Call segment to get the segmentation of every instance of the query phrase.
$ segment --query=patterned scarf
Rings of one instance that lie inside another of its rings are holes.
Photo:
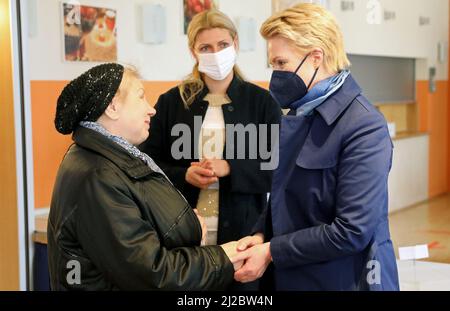
[[[96,122],[87,121],[83,121],[78,124],[81,126],[95,131],[101,134],[114,142],[120,146],[133,156],[145,162],[152,170],[161,174],[167,178],[170,183],[170,180],[154,161],[150,156],[145,153],[141,152],[137,147],[131,144],[122,137],[113,135],[106,130],[103,126]]]

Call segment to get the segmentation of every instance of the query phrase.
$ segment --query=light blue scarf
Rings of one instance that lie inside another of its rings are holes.
[[[316,84],[304,97],[293,104],[293,109],[296,109],[296,116],[307,115],[311,115],[312,111],[320,105],[329,97],[337,91],[344,83],[350,72],[349,70],[344,70],[336,75],[322,81]]]

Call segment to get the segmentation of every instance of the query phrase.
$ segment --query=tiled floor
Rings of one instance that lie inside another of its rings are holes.
[[[450,194],[433,199],[426,203],[422,204],[394,213],[390,215],[390,226],[392,238],[397,255],[398,253],[398,247],[407,246],[411,246],[419,244],[428,244],[430,257],[424,261],[444,263],[450,263]]]

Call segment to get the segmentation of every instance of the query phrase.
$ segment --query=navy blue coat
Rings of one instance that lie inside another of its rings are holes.
[[[273,260],[273,274],[276,290],[399,290],[396,261],[390,236],[388,220],[388,175],[391,167],[393,146],[388,131],[385,119],[361,93],[361,89],[350,75],[340,89],[314,110],[311,116],[286,115],[282,119],[280,135],[280,163],[274,174],[269,208],[256,226],[255,231],[264,232],[266,239],[271,241],[271,252]]]

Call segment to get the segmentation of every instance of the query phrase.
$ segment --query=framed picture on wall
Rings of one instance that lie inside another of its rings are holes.
[[[206,10],[208,10],[214,8],[218,9],[219,7],[218,0],[183,0],[183,13],[184,22],[183,20],[184,28],[184,34],[188,33],[187,32],[187,29],[190,22],[195,15]]]
[[[64,61],[112,62],[117,61],[117,32],[116,21],[117,11],[113,9],[85,6],[68,2],[62,2],[63,32]]]

